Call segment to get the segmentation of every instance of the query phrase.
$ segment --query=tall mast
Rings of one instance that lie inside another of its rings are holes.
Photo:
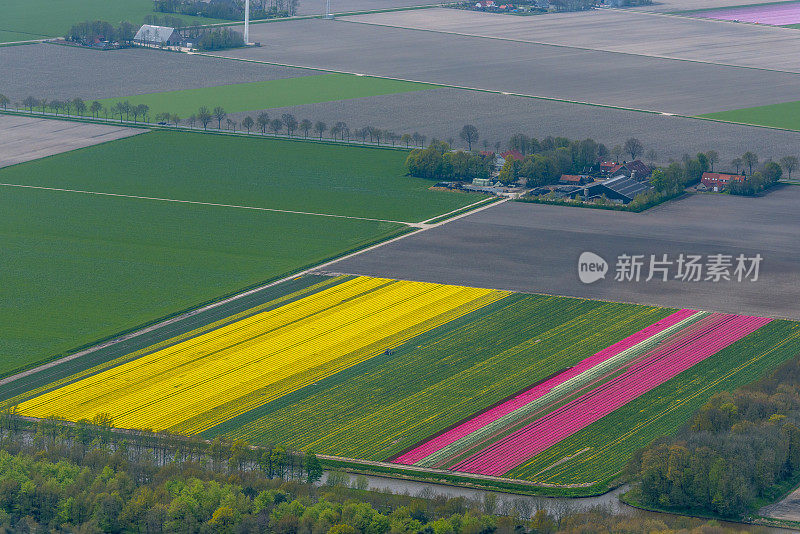
[[[249,44],[249,33],[250,11],[250,0],[245,0],[245,15],[244,36],[244,40],[245,44]]]

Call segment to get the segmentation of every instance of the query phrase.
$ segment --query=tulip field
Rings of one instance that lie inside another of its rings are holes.
[[[573,490],[600,488],[623,469],[631,454],[657,436],[677,430],[712,394],[745,384],[800,352],[800,323],[758,317],[540,295],[360,276],[319,277],[259,306],[133,353],[55,380],[8,400],[24,415],[38,417],[56,416],[75,421],[109,413],[117,427],[162,430],[211,438],[243,439],[258,446],[276,444],[349,459],[380,461],[403,469],[430,468],[461,473],[525,480]]]
[[[57,416],[73,421],[91,418],[100,413],[110,414],[118,427],[196,433],[355,364],[378,353],[392,348],[417,334],[506,296],[505,292],[432,284],[359,277],[272,310],[258,313],[225,326],[150,353],[128,362],[63,386],[21,403],[18,408],[22,414],[35,417]]]

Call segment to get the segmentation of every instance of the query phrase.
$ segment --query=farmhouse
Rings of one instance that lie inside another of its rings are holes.
[[[741,183],[746,181],[746,175],[704,172],[701,178],[701,182],[706,188],[716,192],[718,191],[722,191],[728,187],[732,181]]]
[[[597,199],[603,197],[616,202],[620,202],[626,204],[632,201],[637,195],[651,191],[652,187],[646,182],[641,182],[622,175],[603,181],[594,182],[586,186],[584,190],[584,194],[587,200]]]
[[[181,46],[186,42],[176,29],[171,27],[159,26],[144,24],[137,32],[133,39],[134,43],[143,46]]]

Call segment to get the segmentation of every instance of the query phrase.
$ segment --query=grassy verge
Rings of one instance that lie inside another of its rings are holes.
[[[476,209],[492,204],[501,200],[499,197],[490,197],[481,203],[473,206],[469,206],[451,213],[440,216],[425,222],[428,224],[436,224],[470,212]]]
[[[354,473],[403,479],[462,487],[483,489],[525,495],[535,495],[549,497],[567,497],[576,498],[602,495],[614,488],[604,485],[576,488],[565,488],[538,486],[529,484],[475,478],[465,474],[433,473],[416,470],[412,468],[392,467],[360,463],[356,460],[349,460],[321,458],[321,462],[325,468],[345,471]]]
[[[633,205],[629,204],[601,204],[578,202],[562,199],[549,200],[536,197],[526,197],[516,200],[520,202],[538,204],[564,206],[615,211],[621,211],[639,213],[651,208],[667,202],[685,197],[687,194],[683,192],[679,192],[650,201]]]

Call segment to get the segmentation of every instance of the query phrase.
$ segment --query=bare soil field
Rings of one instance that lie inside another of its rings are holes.
[[[29,95],[51,99],[65,99],[79,96],[85,99],[119,97],[137,94],[247,82],[263,81],[319,74],[319,72],[266,65],[237,63],[208,57],[141,49],[102,51],[49,44],[36,44],[22,46],[0,47],[0,61],[4,75],[0,81],[0,91],[15,102]]]
[[[800,187],[784,186],[758,199],[709,194],[692,196],[640,214],[507,202],[459,220],[330,266],[330,271],[503,289],[718,311],[800,319],[800,269],[796,260],[800,252]],[[616,257],[622,254],[668,255],[674,260],[678,254],[761,254],[763,258],[758,281],[686,282],[677,280],[645,282],[646,269],[640,282],[618,282],[614,280]],[[578,258],[583,251],[596,252],[609,263],[609,272],[604,279],[589,285],[581,283],[577,275]]]
[[[344,13],[360,11],[388,9],[392,9],[425,5],[436,4],[437,2],[429,0],[331,0],[331,10],[335,13]],[[325,0],[304,0],[299,4],[297,15],[313,15],[324,14],[326,4]]]
[[[700,151],[716,150],[720,155],[719,168],[727,168],[730,161],[749,150],[757,153],[762,160],[770,158],[776,161],[787,155],[799,154],[800,133],[607,108],[447,88],[421,92],[371,97],[272,109],[266,112],[275,118],[284,113],[292,113],[299,119],[321,120],[330,125],[342,120],[353,130],[369,125],[401,134],[419,132],[431,138],[454,139],[456,145],[466,147],[457,134],[464,124],[474,124],[479,130],[479,147],[486,140],[491,148],[499,141],[504,147],[512,134],[522,132],[535,137],[558,136],[580,139],[590,137],[611,147],[633,137],[640,139],[648,149],[655,149],[660,163],[666,163],[671,159],[679,160],[685,153],[694,154]],[[238,121],[248,115],[255,117],[255,112],[236,114],[232,117]]]
[[[221,56],[384,76],[390,77],[625,107],[686,114],[697,114],[795,100],[800,92],[800,75],[589,50],[345,22],[316,19],[253,26],[250,37],[262,43],[262,48],[222,51]]]
[[[23,117],[0,114],[0,168],[32,160],[135,135],[145,132],[146,130],[131,128]]]
[[[436,9],[370,14],[345,17],[341,20],[371,24],[545,44],[657,57],[662,57],[800,73],[796,58],[800,52],[800,31],[764,25],[736,24],[715,20],[669,16],[623,10],[597,10],[582,12],[549,14],[545,16],[525,17],[440,8]]]

